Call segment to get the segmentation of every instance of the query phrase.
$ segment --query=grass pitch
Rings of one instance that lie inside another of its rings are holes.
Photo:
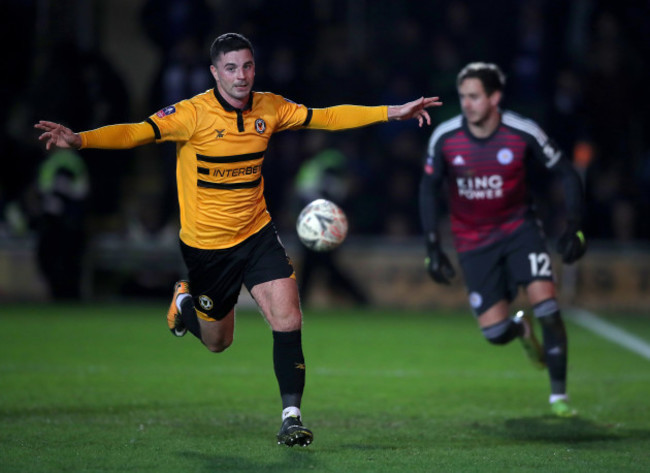
[[[303,418],[315,435],[314,444],[306,448],[277,446],[274,438],[280,422],[279,394],[272,368],[270,331],[259,314],[252,311],[239,311],[234,345],[223,354],[209,354],[191,334],[180,340],[170,336],[164,320],[166,301],[154,305],[0,306],[0,472],[359,472],[644,472],[650,468],[650,362],[568,322],[570,342],[569,384],[574,406],[582,413],[577,419],[557,419],[549,416],[547,375],[530,367],[517,343],[502,347],[491,347],[482,337],[469,313],[362,310],[306,311],[303,337],[307,368],[307,386],[303,403]],[[650,343],[650,320],[636,317],[629,323]]]

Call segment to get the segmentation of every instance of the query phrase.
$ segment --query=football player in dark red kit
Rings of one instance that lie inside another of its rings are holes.
[[[568,221],[565,234],[558,240],[558,250],[564,262],[570,264],[580,258],[586,250],[586,241],[582,232],[583,190],[579,176],[570,162],[535,122],[499,107],[505,83],[505,76],[496,64],[470,63],[458,74],[457,82],[462,114],[440,124],[430,137],[420,190],[420,213],[427,246],[427,270],[436,283],[449,284],[456,271],[441,248],[438,231],[441,189],[444,182],[448,183],[448,199],[452,233],[469,296],[469,302],[485,338],[498,346],[519,338],[532,362],[540,368],[547,367],[550,379],[550,402],[552,413],[562,417],[575,416],[576,412],[569,404],[566,388],[567,366],[567,337],[556,295],[550,256],[541,226],[537,219],[527,184],[527,174],[535,160],[562,177]],[[521,311],[510,317],[510,306],[520,286],[524,287],[534,317]],[[534,319],[541,323],[543,346],[537,341],[533,329]]]

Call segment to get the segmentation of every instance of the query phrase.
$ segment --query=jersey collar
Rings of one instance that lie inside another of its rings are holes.
[[[497,134],[501,127],[503,122],[502,121],[503,112],[500,109],[500,117],[498,126],[495,129],[489,136],[481,138],[476,136],[471,132],[467,123],[467,119],[462,115],[462,128],[470,139],[474,141],[479,143],[483,143],[488,141]]]
[[[215,96],[223,108],[227,111],[238,111],[242,112],[243,111],[252,109],[253,97],[254,92],[251,90],[249,98],[247,105],[243,109],[239,109],[234,107],[224,99],[222,95],[221,95],[218,90],[215,86],[213,90]]]

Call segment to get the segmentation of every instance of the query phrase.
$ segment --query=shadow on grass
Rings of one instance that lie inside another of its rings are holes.
[[[508,419],[501,424],[491,424],[491,425],[476,423],[471,426],[487,435],[515,440],[552,443],[578,443],[608,441],[617,441],[633,439],[640,440],[650,440],[650,430],[632,429],[621,428],[619,425],[599,423],[584,418],[559,418],[551,416]]]
[[[273,472],[307,471],[316,469],[317,465],[316,461],[307,448],[293,448],[281,459],[262,461],[256,461],[242,456],[210,455],[203,452],[199,452],[185,451],[180,453],[181,457],[198,466],[199,469],[193,470],[199,472],[232,472],[243,473],[247,472],[256,473],[265,472],[275,473]]]

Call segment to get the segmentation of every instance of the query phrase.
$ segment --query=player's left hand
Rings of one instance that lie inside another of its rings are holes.
[[[567,229],[557,242],[557,250],[565,264],[570,264],[576,261],[582,257],[586,251],[587,247],[586,239],[579,225],[570,222],[567,226]]]
[[[388,106],[388,120],[407,120],[413,118],[418,120],[419,127],[422,127],[425,120],[428,126],[431,124],[431,120],[430,116],[426,110],[426,108],[436,106],[441,106],[442,102],[439,101],[439,97],[423,97],[399,106]]]
[[[448,285],[451,285],[451,280],[455,275],[455,271],[448,257],[442,250],[438,244],[428,245],[427,256],[425,259],[425,265],[430,276],[436,283]]]

